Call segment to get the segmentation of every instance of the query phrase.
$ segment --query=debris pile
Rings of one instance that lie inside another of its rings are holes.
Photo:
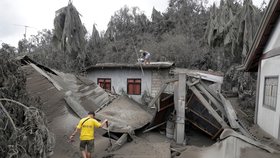
[[[231,104],[220,92],[222,77],[218,76],[213,72],[210,73],[178,69],[174,71],[174,78],[163,81],[162,86],[156,95],[149,103],[148,107],[144,107],[127,96],[123,95],[110,94],[101,88],[95,83],[83,77],[64,73],[49,69],[32,61],[27,56],[20,60],[26,64],[22,67],[25,73],[29,76],[27,82],[27,90],[35,96],[40,97],[43,104],[40,107],[46,114],[51,131],[54,133],[56,140],[53,157],[78,157],[79,153],[78,141],[70,144],[67,141],[67,137],[73,130],[78,122],[79,118],[86,116],[87,111],[96,111],[96,118],[102,120],[109,119],[109,127],[104,130],[96,130],[96,144],[98,144],[94,157],[101,157],[185,157],[185,155],[193,154],[193,157],[198,157],[211,152],[215,157],[236,146],[236,152],[230,155],[234,157],[242,157],[245,147],[247,152],[256,151],[266,154],[275,153],[277,155],[278,151],[255,140],[239,120]],[[221,141],[208,148],[197,148],[191,147],[190,139],[192,135],[186,135],[189,131],[194,129],[203,133],[214,143],[213,139]],[[168,87],[173,87],[173,92],[164,90]]]

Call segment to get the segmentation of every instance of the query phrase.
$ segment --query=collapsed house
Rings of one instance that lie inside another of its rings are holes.
[[[84,77],[70,74],[66,74],[49,68],[39,64],[25,56],[20,59],[23,65],[22,68],[27,76],[27,91],[31,96],[40,98],[42,104],[40,108],[45,112],[48,122],[50,130],[54,133],[56,141],[53,157],[78,157],[79,153],[78,142],[68,143],[68,135],[72,133],[79,119],[87,115],[87,111],[95,111],[97,119],[103,120],[105,118],[109,120],[110,126],[99,134],[107,137],[97,137],[96,143],[101,144],[110,140],[110,145],[105,143],[104,148],[98,150],[102,151],[103,157],[116,155],[125,157],[140,156],[140,151],[147,151],[141,156],[152,157],[171,157],[173,152],[173,157],[180,153],[182,158],[186,154],[192,154],[197,149],[180,150],[170,145],[174,142],[179,145],[184,145],[188,144],[186,133],[187,127],[192,126],[203,132],[214,140],[221,140],[210,148],[202,149],[206,154],[214,150],[216,154],[227,152],[233,146],[226,146],[229,144],[237,147],[234,157],[242,156],[244,148],[262,153],[267,151],[271,153],[278,153],[274,149],[260,143],[253,139],[244,127],[240,123],[229,101],[224,98],[220,93],[220,89],[223,79],[220,73],[198,71],[176,68],[169,72],[173,77],[161,80],[161,85],[153,98],[149,103],[147,107],[136,102],[128,95],[115,95],[104,90],[94,82]],[[165,136],[170,139],[159,142],[151,142],[136,136],[140,133],[148,133],[155,129],[165,129]],[[138,142],[132,144],[126,143],[129,139]],[[223,146],[220,150],[216,150],[218,146]],[[133,150],[134,147],[140,150]]]
[[[164,83],[161,89],[154,99],[149,104],[150,107],[155,107],[156,113],[152,122],[157,122],[153,126],[148,128],[152,129],[156,128],[166,123],[166,136],[170,137],[178,144],[188,144],[185,134],[187,127],[191,126],[200,130],[206,134],[212,139],[218,139],[221,141],[206,149],[199,148],[199,150],[204,152],[199,152],[198,153],[198,148],[190,149],[179,153],[183,154],[179,157],[189,157],[188,153],[194,157],[258,157],[258,155],[250,153],[253,151],[262,153],[262,155],[273,156],[268,153],[274,153],[276,157],[279,157],[279,151],[273,148],[261,143],[255,138],[248,131],[239,120],[231,103],[220,93],[218,89],[212,88],[218,86],[211,86],[214,82],[209,81],[213,74],[208,74],[203,76],[198,72],[190,70],[179,69],[173,71],[176,77]],[[168,97],[163,93],[164,89],[169,84],[173,84],[174,88],[173,101],[170,99],[168,104],[162,102]],[[174,110],[171,116],[174,118],[170,119],[164,118],[168,112],[166,109],[171,108],[173,104]],[[170,129],[170,120],[175,124]],[[220,80],[214,74],[216,82]],[[245,148],[248,153],[244,153]],[[227,153],[232,153],[229,155],[225,154]],[[235,150],[232,152],[232,147]]]

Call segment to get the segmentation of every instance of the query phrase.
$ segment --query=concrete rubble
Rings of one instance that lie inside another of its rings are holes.
[[[48,120],[49,128],[55,134],[56,140],[56,145],[53,157],[78,157],[79,153],[78,141],[70,144],[67,139],[69,134],[73,131],[79,119],[87,115],[87,111],[95,111],[97,120],[109,119],[109,127],[106,129],[98,129],[96,132],[96,148],[95,157],[146,157],[153,158],[161,157],[163,158],[174,157],[185,158],[183,157],[203,158],[210,157],[239,158],[276,157],[280,157],[278,150],[260,142],[252,136],[244,126],[240,122],[232,105],[220,92],[220,85],[223,79],[214,73],[209,74],[205,72],[183,69],[178,69],[174,70],[174,78],[164,81],[161,88],[158,93],[151,101],[148,106],[141,105],[124,95],[114,95],[106,92],[95,83],[83,77],[64,73],[53,70],[39,64],[25,56],[20,59],[23,65],[22,68],[25,72],[27,76],[27,91],[34,97],[40,97],[42,104],[42,109],[45,113]],[[219,140],[212,145],[207,147],[196,147],[189,143],[192,136],[185,134],[194,129],[207,136],[210,141]],[[174,93],[168,93],[164,91],[167,86],[174,86]]]

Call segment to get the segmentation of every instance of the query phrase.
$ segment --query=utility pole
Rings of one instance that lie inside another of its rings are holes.
[[[27,33],[27,28],[31,28],[36,29],[35,27],[27,26],[29,25],[24,25],[14,24],[15,26],[24,27],[25,31],[24,29],[24,35],[23,33],[24,39],[26,39]]]

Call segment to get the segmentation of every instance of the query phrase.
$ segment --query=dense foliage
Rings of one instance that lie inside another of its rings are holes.
[[[236,71],[233,66],[241,64],[249,49],[265,8],[266,7],[258,8],[252,4],[252,0],[221,0],[218,7],[214,5],[209,7],[206,0],[170,0],[168,8],[162,13],[153,8],[152,14],[150,19],[137,7],[129,8],[126,6],[115,12],[108,24],[106,31],[99,33],[94,25],[90,36],[87,36],[84,27],[81,22],[78,12],[71,2],[67,6],[62,8],[56,12],[56,16],[54,21],[55,27],[53,31],[44,30],[37,35],[32,37],[29,41],[20,41],[19,45],[22,50],[28,53],[39,62],[48,66],[54,68],[64,71],[81,72],[87,67],[95,64],[99,62],[116,62],[135,63],[140,55],[139,50],[142,49],[149,51],[152,55],[152,61],[174,61],[177,67],[182,67],[194,69],[220,71],[226,73],[226,81],[225,88],[229,91],[233,87],[254,91],[248,82],[254,83],[255,77],[241,78],[248,75]],[[239,76],[239,79],[233,79],[232,76]]]
[[[2,44],[2,46],[0,49],[0,86],[0,153],[1,157],[7,157],[11,158],[16,157],[23,157],[27,158],[32,157],[46,157],[52,152],[54,144],[53,135],[48,131],[44,117],[43,113],[39,109],[35,108],[38,103],[35,99],[29,98],[26,92],[25,87],[25,76],[21,70],[19,61],[15,60],[15,48],[12,47],[6,44]]]

